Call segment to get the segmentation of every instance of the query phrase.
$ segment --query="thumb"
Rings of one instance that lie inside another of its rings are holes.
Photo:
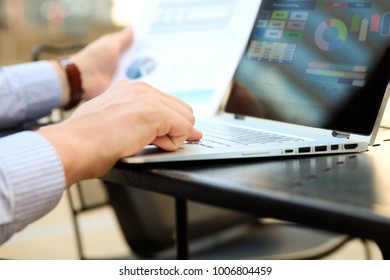
[[[192,141],[196,141],[200,140],[203,136],[203,133],[195,128],[193,128],[192,132],[188,138],[187,139],[187,140]]]
[[[130,26],[128,26],[117,32],[117,36],[118,36],[122,37],[120,39],[120,51],[122,52],[126,50],[130,46],[133,41],[134,37],[134,33],[132,27]]]

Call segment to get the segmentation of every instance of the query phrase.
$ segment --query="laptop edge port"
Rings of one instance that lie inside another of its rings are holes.
[[[298,152],[301,153],[309,153],[310,151],[310,147],[302,147],[298,149]]]
[[[358,147],[358,144],[344,144],[344,149],[348,150],[355,149]]]
[[[339,149],[339,145],[331,145],[331,150],[334,151]]]
[[[315,148],[315,152],[322,152],[327,151],[327,146],[316,146]]]

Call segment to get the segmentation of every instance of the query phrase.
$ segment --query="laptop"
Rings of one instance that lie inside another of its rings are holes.
[[[260,7],[244,52],[236,70],[226,97],[222,103],[220,113],[212,117],[197,120],[195,126],[203,132],[204,136],[200,141],[186,142],[175,152],[166,152],[152,145],[146,147],[134,156],[123,158],[122,162],[132,164],[205,160],[233,159],[365,152],[374,142],[389,94],[388,86],[390,75],[390,1],[378,0],[262,0]]]

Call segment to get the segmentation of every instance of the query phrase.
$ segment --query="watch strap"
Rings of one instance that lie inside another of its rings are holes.
[[[66,110],[72,109],[78,105],[82,99],[84,91],[82,87],[82,84],[80,72],[78,68],[74,62],[68,57],[58,57],[57,60],[64,71],[66,75],[70,91],[70,96],[68,104],[62,107]]]

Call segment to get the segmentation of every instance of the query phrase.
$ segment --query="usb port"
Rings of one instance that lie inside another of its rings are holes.
[[[358,147],[358,144],[344,144],[344,149],[348,150],[355,149]]]
[[[315,148],[315,152],[323,152],[327,150],[327,147],[325,146],[316,146]]]
[[[331,145],[331,150],[334,151],[339,149],[339,145]]]
[[[295,151],[292,149],[287,149],[283,152],[285,152],[285,154],[293,153]]]
[[[303,148],[299,148],[298,151],[300,153],[309,153],[310,151],[310,147],[301,147]]]

